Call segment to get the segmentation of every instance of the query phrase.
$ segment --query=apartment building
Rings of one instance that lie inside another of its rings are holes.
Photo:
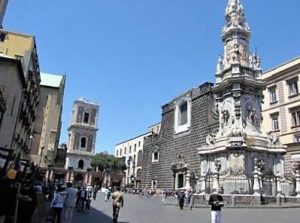
[[[287,153],[285,156],[285,174],[292,174],[294,162],[300,162],[300,90],[299,86],[300,70],[300,56],[265,72],[262,77],[267,83],[267,87],[264,93],[264,102],[262,105],[262,117],[263,115],[262,131],[272,135],[274,140],[278,140],[283,144],[287,146]]]
[[[0,133],[5,140],[6,141],[1,141],[4,146],[13,150],[16,154],[20,154],[22,158],[29,159],[30,150],[36,117],[40,94],[39,90],[40,84],[40,73],[36,42],[34,37],[29,35],[2,30],[0,30],[0,56],[5,63],[10,63],[1,70],[1,75],[4,79],[1,83],[1,90],[8,109],[3,119],[8,118],[7,122],[6,127],[2,126],[5,130]],[[10,73],[14,73],[14,77],[9,76]],[[6,133],[6,128],[7,127],[10,133]],[[14,81],[16,77],[19,81]]]
[[[36,124],[34,130],[32,137],[33,137],[31,149],[31,157],[34,162],[35,163],[42,167],[46,167],[50,164],[53,165],[55,160],[58,147],[59,143],[61,128],[61,118],[63,107],[63,99],[65,87],[66,77],[63,75],[58,75],[45,73],[41,73],[40,94],[40,98],[37,110]]]
[[[143,154],[144,138],[147,137],[157,134],[160,130],[160,123],[153,125],[148,128],[148,132],[135,137],[117,144],[115,147],[115,156],[118,158],[125,158],[125,162],[127,166],[127,170],[125,170],[125,175],[123,181],[125,183],[124,187],[125,186],[133,183],[134,187],[139,187],[141,186],[142,174]]]

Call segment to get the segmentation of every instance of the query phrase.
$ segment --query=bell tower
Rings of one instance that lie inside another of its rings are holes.
[[[68,129],[68,134],[69,132],[67,151],[66,164],[65,168],[71,168],[79,170],[86,170],[91,167],[91,160],[95,153],[95,148],[96,134],[98,130],[97,126],[99,109],[99,105],[81,98],[79,98],[74,102],[73,106],[71,123]]]

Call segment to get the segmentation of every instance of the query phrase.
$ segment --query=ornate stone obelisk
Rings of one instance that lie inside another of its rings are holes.
[[[254,172],[254,159],[263,160],[265,164],[265,171],[262,175],[275,173],[283,176],[283,156],[286,151],[284,147],[277,142],[276,138],[262,133],[260,129],[262,118],[261,114],[262,92],[265,88],[265,83],[261,78],[262,71],[260,58],[256,52],[252,54],[249,50],[250,29],[246,21],[243,7],[240,0],[229,0],[225,12],[226,24],[223,29],[222,34],[222,40],[224,44],[224,54],[217,59],[216,83],[213,89],[215,96],[215,110],[219,117],[219,127],[218,132],[207,135],[207,144],[198,149],[201,157],[201,173],[206,176],[208,171],[216,172],[214,163],[217,159],[221,164],[221,169],[219,172],[219,180],[226,193],[233,193],[238,190],[241,193],[253,193],[253,183],[256,187]],[[275,186],[276,182],[269,182],[270,186]],[[272,189],[263,192],[271,193]]]

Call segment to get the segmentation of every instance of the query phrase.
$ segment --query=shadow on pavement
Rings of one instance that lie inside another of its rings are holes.
[[[96,208],[91,207],[89,211],[80,212],[74,211],[73,219],[72,223],[100,223],[98,222],[105,223],[112,223],[113,221],[112,217],[105,214],[100,210],[94,209]],[[129,222],[119,221],[118,223],[131,223]]]

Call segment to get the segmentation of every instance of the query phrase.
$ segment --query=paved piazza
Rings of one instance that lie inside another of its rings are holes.
[[[161,197],[158,196],[151,198],[142,197],[138,195],[129,195],[125,194],[125,199],[124,208],[121,209],[120,214],[119,223],[210,223],[210,210],[205,208],[196,208],[191,211],[188,209],[181,211],[175,206],[163,206]],[[272,209],[261,209],[225,208],[222,212],[223,218],[221,223],[300,223],[300,208],[286,208],[280,209],[276,208]],[[97,200],[92,202],[92,206],[89,213],[74,213],[73,223],[111,223],[112,221],[111,215],[112,211],[112,206],[111,201],[105,203],[103,194],[98,194]]]

